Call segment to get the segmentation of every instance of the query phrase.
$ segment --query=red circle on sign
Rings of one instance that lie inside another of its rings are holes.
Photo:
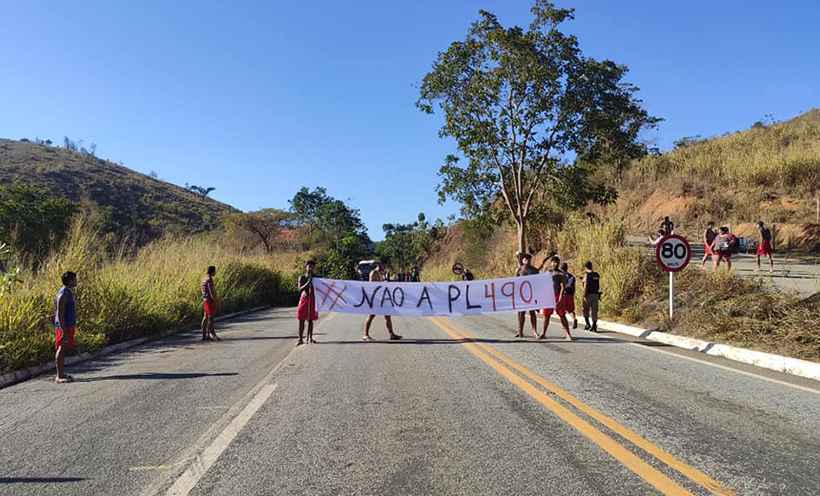
[[[655,248],[656,260],[663,270],[667,272],[677,272],[684,269],[690,261],[692,255],[690,246],[687,240],[679,235],[673,234],[665,236],[657,243]],[[676,256],[678,251],[676,247],[685,246],[685,253],[683,257]],[[670,246],[671,256],[663,256],[663,250],[664,245]]]

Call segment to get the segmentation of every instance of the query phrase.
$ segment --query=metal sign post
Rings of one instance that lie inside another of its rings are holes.
[[[673,311],[674,300],[673,296],[674,292],[674,272],[669,272],[669,318],[671,321],[674,317],[674,309]]]
[[[656,245],[656,258],[661,269],[669,273],[669,316],[670,320],[674,318],[674,273],[681,270],[687,266],[691,259],[691,249],[687,240],[681,236],[673,234],[661,238]]]

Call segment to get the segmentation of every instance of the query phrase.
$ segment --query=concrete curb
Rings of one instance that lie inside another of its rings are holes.
[[[120,352],[142,344],[146,342],[158,340],[168,336],[185,332],[194,332],[200,328],[185,330],[181,329],[165,331],[155,335],[133,339],[108,346],[94,353],[83,353],[65,358],[65,365],[68,366]],[[44,373],[54,370],[54,363],[50,362],[41,365],[30,367],[0,375],[0,389],[21,382],[31,379]],[[232,318],[270,308],[269,306],[262,306],[221,316],[214,319],[217,321],[227,320]]]
[[[803,360],[736,347],[672,334],[635,327],[613,322],[598,320],[598,326],[603,329],[669,345],[728,359],[797,376],[820,381],[820,363]]]

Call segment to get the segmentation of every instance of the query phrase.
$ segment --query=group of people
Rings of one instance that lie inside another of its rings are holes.
[[[737,252],[739,242],[736,236],[731,232],[727,226],[722,226],[716,231],[714,222],[710,221],[703,235],[704,251],[704,256],[701,262],[701,267],[705,268],[706,261],[711,257],[713,262],[713,270],[716,271],[722,261],[726,262],[727,269],[731,270],[731,255]],[[773,248],[773,238],[771,230],[761,220],[757,222],[758,240],[755,252],[756,258],[757,270],[761,269],[761,257],[768,257],[770,273],[774,271]]]
[[[717,271],[721,263],[725,263],[728,271],[732,266],[732,254],[737,253],[740,246],[740,240],[733,234],[728,226],[722,226],[716,229],[715,222],[709,221],[701,239],[704,247],[704,255],[701,261],[701,268],[705,268],[707,260],[712,259],[712,271]],[[772,232],[762,220],[757,222],[758,238],[755,251],[756,257],[757,269],[761,270],[761,257],[768,257],[770,273],[774,271],[773,248],[773,237]],[[654,247],[668,236],[674,234],[675,225],[667,215],[659,227],[656,238],[650,237],[650,241]]]
[[[383,280],[390,282],[420,282],[420,273],[417,267],[413,267],[410,272],[402,272],[392,273],[386,270],[384,277],[386,278]]]
[[[300,346],[306,343],[317,343],[313,336],[314,322],[319,318],[316,304],[315,289],[313,285],[313,279],[315,275],[315,261],[311,259],[305,262],[303,274],[299,276],[298,282],[299,300],[297,307],[297,314],[299,335],[297,345]],[[370,272],[368,278],[370,282],[380,282],[388,280],[383,262],[377,262]],[[373,341],[370,335],[371,324],[377,315],[372,314],[367,316],[364,323],[362,341]],[[384,315],[385,323],[390,340],[401,340],[402,336],[394,332],[391,315]],[[413,272],[407,274],[412,276],[409,281],[401,282],[419,282],[418,270],[414,268]],[[307,339],[303,334],[307,327]]]
[[[77,305],[74,292],[78,282],[78,277],[75,272],[67,271],[61,275],[62,287],[58,290],[54,302],[54,335],[56,374],[55,383],[62,384],[73,382],[73,377],[65,372],[65,355],[76,347]],[[221,341],[215,330],[215,318],[217,311],[217,296],[214,283],[214,277],[216,273],[216,266],[209,266],[200,284],[203,312],[203,318],[201,322],[202,341]]]
[[[546,308],[542,310],[544,321],[540,335],[537,326],[537,312],[533,310],[518,312],[518,324],[516,337],[524,337],[523,330],[528,313],[533,335],[538,339],[546,339],[550,319],[553,313],[557,315],[564,331],[566,341],[572,341],[573,339],[567,314],[571,314],[573,320],[572,329],[577,329],[578,323],[575,308],[576,278],[569,270],[567,262],[561,263],[560,258],[555,254],[544,259],[538,268],[532,265],[532,255],[528,253],[518,253],[519,266],[515,276],[526,276],[540,273],[549,261],[552,278],[555,303],[554,308]],[[600,275],[593,270],[593,265],[590,260],[584,263],[584,274],[581,279],[583,302],[582,310],[585,323],[584,329],[593,332],[597,332],[598,310],[599,301],[601,296],[600,285]]]
[[[549,260],[555,295],[555,307],[541,311],[545,318],[542,333],[537,333],[537,316],[535,310],[529,311],[534,337],[545,339],[550,316],[554,313],[559,317],[568,340],[573,340],[566,314],[572,314],[574,330],[578,326],[574,302],[576,279],[569,271],[566,263],[561,263],[557,255],[548,258],[537,268],[531,264],[532,256],[526,253],[519,255],[519,267],[515,275],[522,276],[539,273]],[[77,284],[77,273],[65,272],[61,278],[62,286],[57,293],[54,306],[56,382],[61,384],[74,381],[72,377],[65,373],[65,354],[74,348],[77,319],[77,307],[74,291]],[[309,259],[304,266],[304,272],[298,279],[299,302],[297,308],[298,330],[299,334],[297,345],[316,342],[314,335],[314,322],[318,320],[315,291],[313,284],[316,262]],[[201,324],[202,341],[221,341],[214,328],[218,302],[214,279],[216,272],[216,266],[209,266],[200,283],[203,313]],[[600,296],[600,276],[593,270],[591,262],[586,262],[584,275],[581,279],[583,288],[583,315],[586,322],[585,330],[597,331],[598,303]],[[387,279],[384,263],[378,262],[368,276],[370,282],[381,282]],[[362,341],[371,341],[370,328],[376,316],[371,314],[364,320]],[[390,340],[401,340],[402,336],[394,332],[391,316],[385,314],[384,319]],[[518,312],[518,337],[522,337],[526,312]],[[407,275],[410,281],[419,282],[419,271],[415,270]]]

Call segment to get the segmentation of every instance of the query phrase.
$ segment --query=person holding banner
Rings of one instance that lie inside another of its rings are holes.
[[[555,308],[546,308],[542,311],[545,318],[542,332],[537,339],[545,339],[547,333],[550,317],[555,312],[559,317],[566,336],[565,340],[572,342],[573,338],[570,332],[569,323],[566,316],[567,308],[567,302],[564,296],[566,288],[565,276],[564,272],[560,270],[560,259],[557,255],[550,258],[554,292],[555,296]]]
[[[299,302],[297,308],[297,318],[299,321],[299,338],[297,346],[304,344],[304,338],[305,322],[307,322],[307,343],[316,343],[313,336],[314,321],[318,320],[318,314],[315,296],[315,290],[313,284],[315,261],[311,259],[305,262],[305,273],[299,276],[297,285],[300,295]]]
[[[382,262],[378,260],[375,270],[371,271],[369,278],[370,282],[380,282],[384,281],[384,266]],[[394,332],[390,315],[384,315],[386,327],[389,333],[389,340],[399,340],[403,337]],[[369,333],[370,327],[375,316],[375,314],[370,314],[366,319],[364,325],[364,333],[362,340],[367,341],[371,341],[373,340]]]
[[[515,275],[519,277],[537,274],[540,272],[540,266],[538,269],[531,264],[531,255],[528,253],[518,253],[519,265]],[[537,314],[535,310],[531,310],[527,311],[518,311],[518,329],[515,337],[520,338],[524,338],[523,331],[524,325],[526,318],[526,314],[529,313],[533,336],[538,338],[537,327]],[[543,262],[541,266],[543,268]]]

